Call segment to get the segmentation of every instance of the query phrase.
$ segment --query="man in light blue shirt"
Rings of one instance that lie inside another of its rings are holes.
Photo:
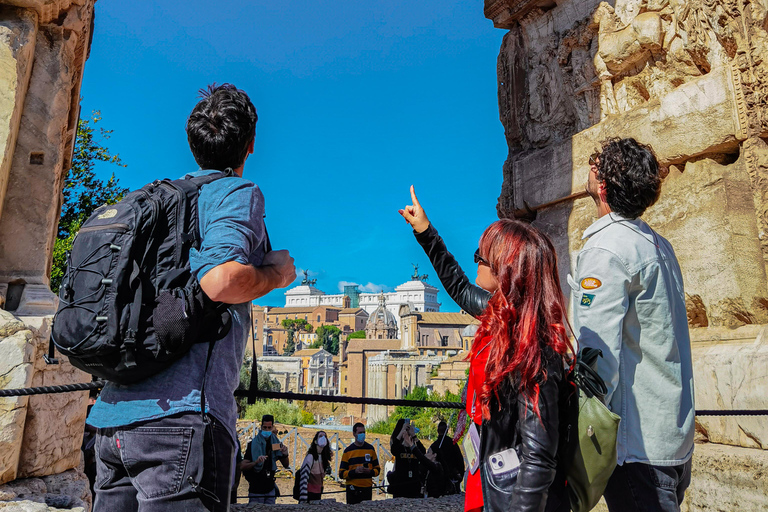
[[[591,157],[587,191],[595,201],[599,218],[583,234],[588,239],[577,258],[575,275],[567,280],[573,292],[574,325],[581,346],[600,348],[604,356],[598,361],[598,372],[607,384],[606,406],[622,417],[617,441],[618,463],[604,494],[610,512],[678,511],[689,483],[694,431],[694,396],[691,351],[681,271],[671,244],[638,218],[659,198],[662,181],[656,159],[651,149],[631,139],[613,139],[603,144],[602,151]]]
[[[97,466],[94,512],[120,512],[124,511],[159,512],[228,511],[237,439],[235,424],[237,416],[233,393],[238,384],[247,333],[250,328],[250,302],[276,288],[288,286],[295,278],[295,267],[288,251],[269,251],[264,223],[264,198],[257,185],[242,177],[246,159],[253,151],[257,114],[248,96],[230,84],[211,86],[189,116],[187,130],[189,144],[200,170],[189,174],[196,176],[225,170],[230,174],[202,187],[198,198],[199,226],[202,240],[199,249],[190,250],[191,270],[207,296],[214,301],[229,304],[232,323],[229,333],[219,340],[194,345],[186,354],[159,373],[130,386],[107,383],[86,422],[97,428],[96,448]],[[205,411],[201,411],[201,391],[205,375]]]

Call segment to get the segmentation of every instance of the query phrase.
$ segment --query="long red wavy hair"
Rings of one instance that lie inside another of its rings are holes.
[[[565,301],[559,282],[557,271],[557,259],[553,244],[547,236],[535,228],[523,222],[505,219],[495,222],[486,229],[481,238],[479,248],[480,255],[490,264],[490,268],[499,285],[480,318],[481,322],[469,357],[474,357],[486,344],[482,341],[488,338],[488,361],[486,367],[486,379],[480,394],[483,417],[489,420],[491,399],[506,378],[512,378],[520,393],[533,405],[534,411],[538,414],[539,380],[547,378],[542,351],[547,346],[568,361],[574,351],[566,331],[567,322]]]

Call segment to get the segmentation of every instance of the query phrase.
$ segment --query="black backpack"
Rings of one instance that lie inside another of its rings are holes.
[[[78,368],[101,378],[121,384],[133,383],[159,372],[184,354],[196,343],[218,340],[229,331],[231,320],[225,304],[211,302],[203,292],[191,272],[189,260],[190,249],[200,247],[198,196],[202,185],[233,174],[219,172],[207,175],[176,180],[158,180],[130,193],[117,204],[101,206],[84,222],[73,243],[59,293],[60,302],[53,321],[51,341]]]

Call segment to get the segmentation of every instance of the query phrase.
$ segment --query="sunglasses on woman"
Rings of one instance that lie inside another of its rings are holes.
[[[474,256],[474,262],[477,264],[482,264],[490,267],[490,263],[480,255],[480,250],[479,248],[475,251]]]

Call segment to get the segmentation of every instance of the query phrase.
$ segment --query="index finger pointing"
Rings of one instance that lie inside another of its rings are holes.
[[[420,208],[421,206],[416,196],[414,187],[415,186],[411,185],[410,190],[410,192],[412,200],[414,206]]]

